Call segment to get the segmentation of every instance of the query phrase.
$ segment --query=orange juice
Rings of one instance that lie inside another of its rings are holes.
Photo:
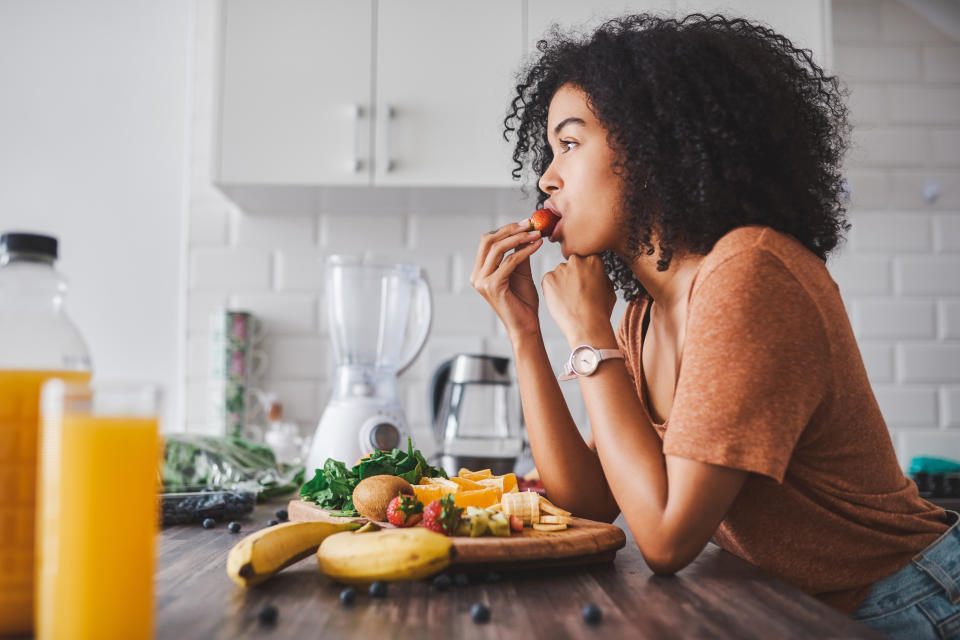
[[[45,415],[42,468],[40,477],[37,596],[38,602],[37,639],[125,639],[151,638],[153,634],[153,582],[158,514],[157,506],[159,445],[158,418],[135,415],[100,415],[67,411],[61,416]]]
[[[56,377],[70,381],[88,381],[90,372],[39,370],[0,370],[0,635],[30,633],[33,629],[34,595],[34,545],[35,493],[40,391],[42,384],[49,378]]]

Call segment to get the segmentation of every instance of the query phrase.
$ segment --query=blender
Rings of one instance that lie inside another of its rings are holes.
[[[325,296],[334,365],[331,396],[318,424],[307,459],[307,473],[323,466],[328,457],[338,460],[350,467],[360,458],[374,451],[405,447],[410,431],[397,393],[397,375],[411,365],[422,349],[430,329],[432,314],[431,290],[419,265],[408,263],[393,263],[366,255],[332,255],[327,258],[325,266]]]

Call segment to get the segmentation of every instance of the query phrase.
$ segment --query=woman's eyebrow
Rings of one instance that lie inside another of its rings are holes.
[[[561,130],[566,126],[570,124],[575,124],[584,125],[586,124],[584,120],[578,117],[568,117],[560,122],[554,129],[554,135],[558,136]]]

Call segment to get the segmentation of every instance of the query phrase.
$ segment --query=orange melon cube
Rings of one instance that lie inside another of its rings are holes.
[[[463,491],[454,494],[454,503],[458,506],[464,508],[471,506],[485,508],[493,505],[497,503],[497,499],[496,492],[490,488],[484,488],[479,490]]]

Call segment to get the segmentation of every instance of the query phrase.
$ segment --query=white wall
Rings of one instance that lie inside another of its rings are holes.
[[[165,427],[174,429],[181,420],[181,340],[183,221],[189,115],[188,94],[193,44],[190,0],[104,0],[77,2],[70,0],[3,0],[0,4],[0,230],[32,230],[56,235],[62,244],[59,268],[69,279],[68,311],[86,338],[92,354],[96,380],[147,380],[161,382],[167,390]]]

